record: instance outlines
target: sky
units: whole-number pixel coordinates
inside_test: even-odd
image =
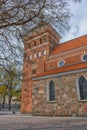
[[[82,2],[81,3],[77,3],[77,4],[73,2],[71,2],[70,6],[71,12],[73,15],[70,21],[70,25],[71,29],[67,32],[66,30],[65,34],[62,35],[62,38],[60,42],[64,42],[78,37],[85,35],[87,35],[87,0],[82,0]]]

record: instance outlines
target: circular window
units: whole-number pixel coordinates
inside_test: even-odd
[[[60,67],[64,66],[65,62],[66,61],[62,60],[58,62],[58,66]]]
[[[86,54],[82,56],[82,60],[84,61],[87,61],[87,54]]]

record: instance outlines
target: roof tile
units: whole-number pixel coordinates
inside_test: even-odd
[[[56,46],[55,47],[52,52],[51,55],[52,55],[60,53],[74,49],[79,47],[87,45],[87,35],[83,36],[82,36],[78,38],[65,42],[60,44]]]

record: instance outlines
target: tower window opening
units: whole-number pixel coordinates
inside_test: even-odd
[[[40,44],[44,43],[43,42],[42,38],[40,38]]]
[[[33,69],[32,72],[32,74],[36,74],[36,69]]]
[[[36,46],[36,41],[34,41],[33,46]]]

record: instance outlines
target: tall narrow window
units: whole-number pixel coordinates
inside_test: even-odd
[[[80,98],[82,100],[87,100],[87,81],[85,77],[83,76],[82,75],[79,79],[78,84],[79,84],[79,88]]]
[[[43,36],[43,41],[46,42],[47,38],[46,40],[46,36],[47,35]]]
[[[32,60],[32,55],[30,55],[30,60]]]
[[[30,43],[28,43],[28,47],[30,50]]]
[[[45,51],[47,50],[44,50],[44,54],[45,56],[47,52]]]
[[[32,72],[32,74],[36,74],[36,69],[33,69]]]
[[[55,93],[54,86],[54,82],[52,80],[49,85],[49,100],[51,101],[55,100]]]
[[[40,58],[41,56],[41,52],[40,51],[38,55],[39,55]]]
[[[34,41],[33,46],[36,46],[36,41]]]
[[[43,40],[42,42],[42,38],[40,38],[40,44],[42,44]]]
[[[28,57],[26,57],[26,62],[28,62]]]
[[[36,58],[37,54],[36,56],[36,52],[34,55],[34,58]]]

